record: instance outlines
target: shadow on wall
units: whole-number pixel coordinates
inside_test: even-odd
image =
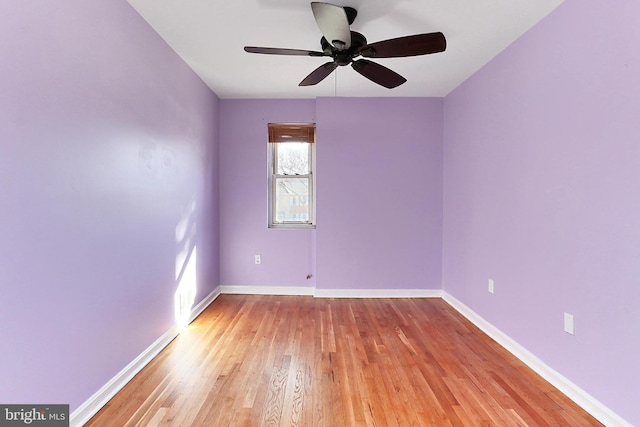
[[[196,268],[197,250],[195,241],[196,237],[196,220],[195,216],[196,208],[196,204],[193,200],[185,209],[180,220],[176,226],[175,232],[177,251],[176,258],[175,271],[177,287],[174,297],[175,322],[179,330],[183,329],[188,325],[197,290],[197,281]]]

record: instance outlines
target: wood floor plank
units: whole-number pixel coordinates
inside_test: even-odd
[[[90,420],[87,426],[275,426],[303,426],[324,427],[347,426],[600,426],[598,422],[440,299],[317,299],[312,297],[221,295],[197,319]]]

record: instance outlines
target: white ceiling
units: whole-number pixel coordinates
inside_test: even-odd
[[[321,51],[320,44],[321,33],[314,20],[309,1],[293,0],[127,0],[220,98],[311,98],[327,96],[370,97],[444,97],[559,5],[563,0],[331,0],[338,5],[356,8],[359,14],[350,29],[364,34],[369,43],[414,34],[442,31],[447,39],[447,51],[440,53],[417,57],[374,59],[402,75],[409,81],[394,89],[386,89],[366,79],[349,67],[340,67],[317,86],[299,87],[298,83],[312,71],[331,58],[250,54],[243,51],[245,45],[313,50]]]

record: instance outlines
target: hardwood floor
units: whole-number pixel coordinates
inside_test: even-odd
[[[592,426],[601,424],[471,324],[441,299],[315,299],[311,297],[222,295],[100,411],[86,426],[328,426]]]

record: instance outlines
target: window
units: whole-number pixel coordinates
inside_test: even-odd
[[[269,227],[314,227],[315,200],[314,193],[314,177],[313,173],[314,161],[315,124],[269,123],[268,128],[269,140],[269,163],[268,167],[269,175]]]

